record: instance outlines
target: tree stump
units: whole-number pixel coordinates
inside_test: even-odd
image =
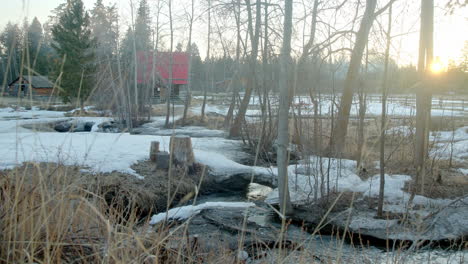
[[[168,169],[169,167],[170,161],[170,155],[168,152],[164,151],[160,152],[159,151],[156,155],[156,168],[159,169]]]
[[[153,141],[151,142],[150,151],[150,159],[152,162],[156,162],[157,160],[157,153],[159,153],[159,145],[160,145],[159,141]]]
[[[177,135],[179,136],[172,136],[170,142],[170,146],[172,154],[174,164],[192,167],[195,161],[191,142],[191,138],[188,136]]]

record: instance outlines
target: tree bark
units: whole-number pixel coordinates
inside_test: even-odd
[[[288,215],[292,213],[292,205],[290,199],[288,184],[288,172],[287,170],[289,158],[288,152],[289,140],[289,119],[288,121],[290,103],[288,90],[289,69],[291,69],[292,63],[290,55],[291,49],[292,21],[292,11],[293,5],[292,0],[285,0],[285,8],[284,25],[283,42],[280,61],[280,76],[279,81],[280,97],[280,101],[278,119],[278,137],[277,141],[278,145],[277,155],[278,173],[279,197],[280,212],[284,215]]]

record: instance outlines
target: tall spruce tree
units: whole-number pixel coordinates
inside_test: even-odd
[[[92,36],[97,40],[96,55],[99,61],[103,61],[109,58],[117,52],[118,26],[117,22],[118,18],[117,9],[115,5],[110,6],[106,6],[103,4],[103,0],[97,0],[93,8],[90,12],[91,16],[90,23],[92,34]]]
[[[48,75],[48,71],[47,52],[49,48],[44,41],[43,29],[41,24],[36,16],[31,23],[28,28],[28,51],[29,55],[28,57],[31,68],[36,72],[41,75]]]
[[[22,37],[20,28],[19,28],[18,24],[14,24],[10,22],[8,22],[4,30],[0,35],[0,45],[3,46],[3,56],[2,60],[4,63],[4,82],[7,83],[11,81],[15,78],[19,76],[20,69],[21,65],[21,41]]]
[[[91,36],[90,21],[88,13],[84,10],[84,6],[82,0],[69,0],[66,9],[60,17],[58,23],[53,26],[52,31],[53,42],[52,46],[63,60],[58,67],[61,67],[61,71],[60,84],[62,88],[61,94],[65,102],[71,102],[75,99],[79,101],[80,107],[83,107],[84,102],[90,94],[92,88],[93,72],[94,67],[93,63],[94,59],[94,55],[95,39]]]
[[[137,11],[137,15],[135,23],[135,42],[137,51],[150,51],[152,46],[151,36],[152,34],[150,26],[151,24],[150,10],[148,4],[146,0],[141,0]]]

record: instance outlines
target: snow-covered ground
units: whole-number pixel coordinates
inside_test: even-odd
[[[468,126],[464,126],[456,129],[453,131],[434,131],[430,132],[429,137],[430,141],[434,143],[430,151],[431,156],[440,159],[444,159],[448,160],[451,155],[454,160],[461,162],[465,162],[468,158]],[[398,127],[393,127],[387,130],[387,135],[398,135],[408,137],[415,134],[415,129],[411,127],[407,126],[396,126]]]
[[[109,120],[109,118],[93,117],[84,117],[72,118],[78,120],[95,122],[92,132],[72,133],[40,132],[32,131],[21,127],[21,125],[40,122],[48,122],[66,119],[63,112],[44,111],[35,109],[30,111],[23,110],[13,112],[13,109],[3,109],[0,113],[0,157],[0,169],[11,168],[27,161],[44,162],[59,162],[69,165],[78,165],[88,167],[93,172],[106,172],[119,171],[136,175],[131,166],[139,161],[148,159],[150,145],[150,141],[159,141],[161,150],[168,150],[169,146],[170,136],[134,135],[127,133],[98,133],[95,128],[99,123]],[[241,142],[222,138],[193,138],[192,142],[196,160],[210,167],[213,174],[221,177],[236,174],[261,173],[266,175],[271,173],[266,168],[245,166],[233,160],[238,160],[246,155],[242,150]],[[161,118],[154,118],[154,123],[161,124]],[[25,116],[37,118],[29,120],[20,119]],[[14,116],[19,119],[13,120],[3,118]]]
[[[100,133],[93,128],[92,132],[72,133],[37,132],[21,127],[25,124],[49,122],[65,119],[72,119],[95,122],[95,126],[110,119],[106,117],[64,117],[65,112],[46,111],[35,108],[31,110],[7,108],[2,108],[0,112],[0,169],[11,168],[27,161],[46,162],[60,162],[70,165],[78,165],[88,167],[91,172],[103,172],[120,171],[141,177],[130,167],[139,161],[148,159],[150,141],[159,141],[161,150],[168,150],[170,135],[132,135],[128,133]],[[361,192],[365,196],[377,197],[378,193],[378,175],[363,181],[355,171],[355,161],[320,158],[312,156],[296,165],[289,165],[289,186],[293,202],[299,203],[322,196],[319,189],[323,177],[325,185],[329,181],[330,187],[337,191],[346,191]],[[256,167],[239,164],[236,160],[245,155],[240,141],[225,139],[221,137],[200,137],[191,139],[196,160],[210,167],[213,174],[219,177],[232,176],[243,174],[261,175],[275,179],[277,175],[277,168]],[[407,181],[411,179],[408,175],[386,175],[385,198],[384,210],[392,212],[403,212],[410,195],[401,189]],[[438,139],[441,144],[446,144],[445,140],[457,139],[453,145],[454,155],[460,159],[468,157],[468,126],[452,132],[441,132],[431,135],[431,139]],[[172,209],[168,214],[169,218],[183,219],[205,208],[218,207],[250,207],[252,204],[212,204],[208,203],[192,207]],[[417,195],[414,200],[415,205],[424,205],[425,209],[418,211],[423,217],[451,204],[454,200],[442,199],[432,199]],[[349,224],[352,228],[379,226],[393,224],[389,221],[374,220],[373,215],[362,215],[352,219]],[[452,224],[468,226],[468,216],[460,215],[453,219],[455,212],[446,216]],[[268,196],[267,202],[276,202],[278,195],[277,190],[273,190]],[[154,117],[151,126],[163,126],[163,117]],[[154,217],[154,224],[162,218],[167,218],[165,214]],[[209,106],[207,112],[219,107]],[[407,134],[404,127],[400,129]],[[196,106],[193,111],[197,112]]]
[[[468,115],[468,101],[460,100],[442,100],[435,97],[432,102],[431,116],[450,116],[459,117]],[[390,97],[387,102],[387,114],[393,116],[404,117],[415,116],[416,111],[415,104],[415,98],[410,97],[406,98]],[[313,103],[309,96],[295,96],[292,110],[298,112],[300,107],[301,114],[305,115],[309,115],[313,114]],[[322,115],[330,115],[333,105],[334,111],[338,110],[334,102],[339,103],[339,94],[334,101],[330,95],[323,95],[320,101],[319,110]],[[370,96],[366,103],[367,110],[366,111],[367,116],[380,116],[382,108],[379,96]],[[248,116],[261,115],[259,97],[253,96],[250,101],[250,104],[246,114]],[[214,105],[208,102],[204,111],[226,115],[230,105]],[[351,110],[351,115],[356,116],[359,112],[359,103],[356,97],[354,98]],[[278,105],[279,100],[277,96],[271,96],[270,101],[273,108]],[[201,106],[193,108],[195,112],[201,112]]]
[[[328,158],[321,158],[316,156],[312,156],[307,160],[302,160],[298,165],[291,165],[288,167],[289,175],[289,187],[291,195],[291,200],[296,203],[311,201],[312,199],[323,197],[320,188],[322,181],[322,176],[324,186],[329,185],[332,190],[339,192],[346,191],[359,192],[366,196],[377,197],[379,192],[379,179],[380,175],[376,175],[366,180],[362,180],[356,173],[356,162],[352,160]],[[410,195],[402,190],[404,184],[412,178],[407,175],[385,175],[385,196],[386,206],[390,207],[395,204],[407,204]],[[451,200],[437,199],[432,199],[416,195],[414,199],[414,204],[427,205],[447,205]],[[271,203],[277,203],[278,195],[278,190],[276,189],[268,195],[267,201]]]

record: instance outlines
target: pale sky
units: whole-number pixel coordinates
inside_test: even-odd
[[[449,15],[442,9],[447,0],[436,0],[435,19],[435,32],[434,36],[435,56],[440,58],[446,64],[450,59],[457,60],[461,54],[462,49],[465,41],[468,41],[468,8],[461,10],[457,10],[454,15]],[[45,22],[53,9],[66,0],[0,0],[1,11],[0,16],[0,28],[4,27],[8,21],[12,21],[21,22],[26,16],[30,22],[34,16],[37,16],[41,23]],[[418,35],[416,31],[411,34],[397,39],[393,45],[395,50],[399,50],[398,54],[393,54],[394,57],[398,57],[398,62],[404,64],[415,63],[417,59]],[[420,1],[410,1],[406,2],[401,0],[397,2],[414,4],[413,10],[403,18],[397,18],[400,25],[400,30],[406,32],[410,29],[417,31],[419,30],[418,15],[419,17],[418,9]],[[112,3],[116,3],[119,8],[122,24],[128,23],[130,14],[130,0],[104,0],[105,4]],[[199,44],[201,55],[205,54],[204,49],[205,43],[206,27],[194,25],[195,37],[194,41]],[[182,6],[188,2],[185,0],[173,0],[174,8],[183,8]],[[94,5],[95,0],[82,0],[88,10]],[[184,38],[186,33],[179,33],[179,38]],[[295,7],[297,11],[301,6],[296,3]],[[153,0],[149,0],[150,6]],[[137,0],[132,1],[137,4]],[[202,38],[197,40],[197,37]]]

